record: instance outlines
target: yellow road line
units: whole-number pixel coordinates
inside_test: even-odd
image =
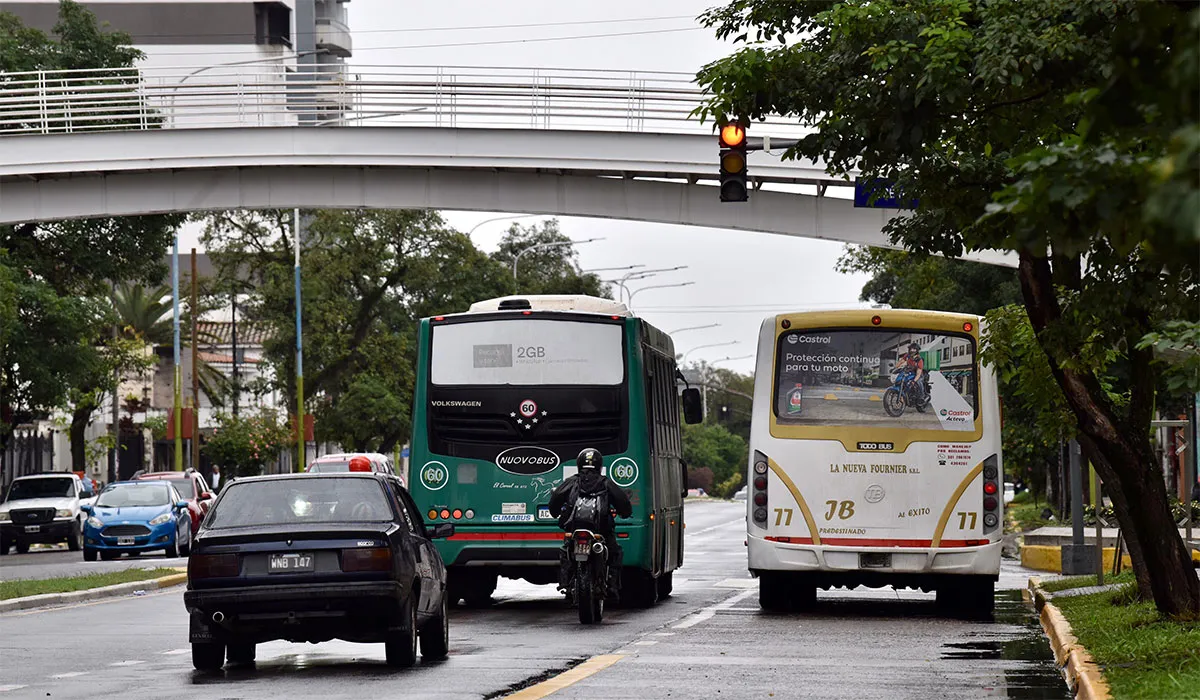
[[[881,396],[877,395],[871,395],[868,400],[871,401],[880,402],[883,400]]]
[[[774,460],[768,457],[768,466],[785,485],[793,497],[800,509],[808,527],[814,545],[821,546],[821,541],[815,521],[809,508],[805,500],[794,483],[790,478]]]
[[[838,397],[833,393],[827,393],[824,397],[825,400],[838,400]]]
[[[594,656],[583,663],[563,673],[512,694],[505,696],[505,700],[539,700],[591,676],[623,659],[626,655],[618,654]]]
[[[931,548],[938,548],[943,534],[954,508],[970,484],[983,471],[983,463],[981,462],[974,467],[960,483],[947,503],[939,519],[931,544]]]

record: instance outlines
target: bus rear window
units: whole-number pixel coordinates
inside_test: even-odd
[[[529,318],[525,319],[476,321],[435,326],[433,330],[431,361],[431,382],[438,386],[522,386],[571,385],[608,386],[620,385],[624,380],[624,356],[622,350],[622,325],[616,324]]]
[[[775,411],[779,424],[817,426],[858,426],[925,430],[974,431],[977,408],[977,370],[975,341],[970,336],[919,330],[871,329],[801,329],[783,333],[778,340],[775,397]]]

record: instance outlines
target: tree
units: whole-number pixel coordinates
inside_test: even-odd
[[[712,483],[718,485],[726,485],[745,469],[748,450],[746,440],[728,431],[724,426],[711,424],[683,425],[682,433],[683,459],[688,465],[690,471],[706,468],[711,470]],[[723,496],[731,494],[717,493]]]
[[[511,273],[515,257],[520,256],[517,266],[517,278],[513,284],[514,292],[528,294],[581,294],[607,298],[611,298],[610,290],[595,274],[583,273],[578,266],[576,253],[569,237],[560,232],[557,219],[551,219],[525,228],[514,222],[507,231],[498,248],[491,257]]]
[[[776,0],[735,0],[702,16],[720,37],[759,42],[704,67],[697,76],[709,94],[701,116],[760,118],[772,112],[793,117],[812,130],[789,155],[822,159],[833,174],[888,181],[919,204],[910,216],[894,217],[885,228],[892,241],[916,252],[950,254],[992,248],[1014,251],[1019,260],[1018,277],[1031,328],[1078,426],[1080,442],[1104,480],[1127,538],[1140,590],[1166,615],[1200,618],[1200,586],[1174,525],[1149,438],[1159,367],[1142,340],[1174,319],[1197,320],[1198,204],[1197,113],[1200,103],[1196,42],[1200,13],[1190,3],[1125,0],[1037,0],[1029,2],[954,0],[880,0],[833,3],[783,3]]]
[[[302,299],[306,402],[315,415],[317,439],[335,441],[357,451],[389,451],[409,435],[416,352],[416,324],[420,317],[465,310],[472,302],[508,292],[510,282],[503,267],[475,248],[466,236],[448,227],[438,213],[418,210],[376,211],[354,210],[323,210],[308,213],[302,248]],[[256,281],[244,311],[244,318],[269,330],[263,353],[273,372],[272,387],[284,393],[289,408],[295,405],[295,320],[291,211],[221,213],[210,218],[204,240],[218,271],[217,288],[226,289],[236,274]]]
[[[225,480],[262,474],[265,466],[278,458],[280,452],[292,439],[289,431],[274,412],[264,410],[255,415],[236,417],[219,413],[216,418],[217,425],[202,449],[211,462],[220,467]]]
[[[99,394],[113,389],[114,368],[130,358],[118,358],[120,348],[110,342],[111,315],[106,310],[110,280],[162,279],[161,261],[180,216],[171,215],[0,225],[0,305],[20,310],[0,323],[0,431],[0,453],[18,424],[66,405],[82,412]],[[103,31],[93,15],[77,3],[62,0],[53,37],[23,26],[14,15],[0,12],[0,72],[127,67],[143,54],[130,46],[129,34]],[[95,81],[112,80],[98,72]]]

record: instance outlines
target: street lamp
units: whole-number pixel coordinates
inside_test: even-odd
[[[719,323],[712,323],[712,324],[697,326],[687,327],[667,332],[670,335],[686,331],[704,329],[718,327],[722,324]]]
[[[614,267],[597,268],[582,270],[579,272],[584,273],[589,273],[613,271],[631,270],[633,269],[645,267],[644,263],[643,264],[633,265]]]
[[[480,222],[467,232],[468,239],[480,227],[486,224],[498,221],[511,220],[541,216],[543,216],[538,214],[529,214],[525,215],[513,215],[491,218]]]
[[[517,252],[513,261],[513,274],[514,282],[516,282],[518,265],[520,257],[526,253],[536,250],[570,245],[582,244],[597,241],[606,240],[602,237],[575,241],[571,240],[551,242],[536,244],[523,249]]]
[[[629,273],[618,280],[612,280],[611,283],[616,284],[624,293],[619,300],[623,301],[625,297],[629,292],[625,282],[648,278],[662,272],[670,272],[689,268],[686,265],[669,268],[665,268],[646,270],[641,270]]]
[[[708,364],[711,366],[721,362],[729,361],[733,361],[753,358],[755,355],[751,354],[737,357],[727,357],[712,361]]]
[[[688,282],[659,285],[653,285],[637,289],[632,291],[629,296],[629,305],[631,311],[632,309],[632,302],[635,295],[640,292],[653,289],[657,289],[692,286],[694,282],[690,281]]]
[[[694,347],[686,352],[683,356],[680,364],[686,364],[687,357],[693,352],[697,350],[716,347],[723,347],[733,345],[740,344],[739,340],[728,341],[728,342],[709,344]]]

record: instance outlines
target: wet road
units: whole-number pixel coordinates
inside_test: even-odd
[[[1005,592],[995,624],[944,620],[935,614],[931,595],[889,591],[822,591],[817,611],[802,615],[766,615],[757,609],[756,589],[745,571],[744,506],[721,502],[689,503],[685,567],[676,574],[675,595],[650,610],[609,610],[602,626],[584,628],[551,588],[503,580],[490,610],[454,609],[451,618],[451,656],[445,661],[400,671],[384,666],[383,645],[336,642],[314,645],[279,642],[259,645],[257,666],[207,674],[192,671],[181,588],[82,606],[0,615],[0,698],[225,698],[320,697],[324,700],[372,697],[447,698],[497,698],[598,655],[616,655],[615,664],[552,696],[583,698],[652,698],[775,697],[881,698],[1068,697],[1029,610],[1019,603],[1019,590]],[[1017,589],[1025,584],[1025,575],[1014,568],[1003,576],[1002,586]]]

